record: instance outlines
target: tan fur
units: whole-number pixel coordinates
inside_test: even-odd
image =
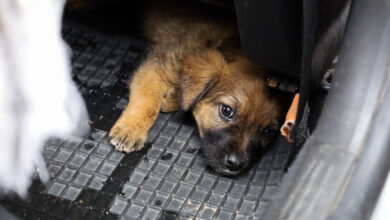
[[[203,130],[216,130],[235,125],[243,128],[236,132],[241,143],[238,147],[244,150],[248,143],[247,142],[254,133],[260,128],[265,128],[270,126],[274,129],[278,129],[279,124],[273,121],[282,115],[282,110],[279,99],[274,99],[269,97],[266,92],[266,86],[265,81],[262,76],[263,70],[252,65],[244,57],[234,62],[227,65],[229,71],[223,74],[219,80],[223,82],[216,87],[212,88],[211,94],[197,103],[193,111],[193,114],[198,124],[201,136]],[[238,116],[232,123],[226,123],[219,115],[219,103],[227,104],[237,110],[236,114]]]
[[[159,111],[167,112],[179,110],[192,110],[202,136],[204,130],[220,129],[234,124],[243,127],[237,131],[237,137],[243,143],[237,147],[243,151],[250,140],[250,135],[268,126],[278,126],[274,119],[281,116],[282,112],[279,101],[271,98],[267,92],[264,77],[264,70],[250,63],[242,54],[235,40],[238,36],[234,22],[216,19],[202,13],[194,15],[193,9],[166,9],[152,8],[146,16],[145,21],[145,32],[152,45],[151,49],[145,61],[134,74],[130,87],[130,96],[128,106],[110,131],[111,141],[115,146],[117,150],[128,152],[141,149],[146,139],[148,131],[157,117]],[[219,106],[221,102],[237,109],[237,118],[232,122],[228,122],[219,116]]]

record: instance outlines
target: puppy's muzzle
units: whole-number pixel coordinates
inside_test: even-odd
[[[240,171],[247,166],[248,162],[246,159],[241,157],[236,154],[232,153],[228,154],[226,154],[225,158],[225,165],[228,170],[232,172],[238,172]]]

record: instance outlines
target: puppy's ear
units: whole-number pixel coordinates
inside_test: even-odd
[[[193,107],[207,92],[211,88],[212,88],[223,74],[227,71],[226,62],[224,58],[221,53],[215,50],[209,50],[204,52],[196,54],[192,54],[187,57],[184,62],[184,66],[182,72],[180,76],[180,104],[182,109],[186,111]]]

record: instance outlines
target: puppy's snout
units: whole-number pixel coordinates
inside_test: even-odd
[[[226,167],[231,171],[235,172],[240,170],[246,166],[246,162],[245,158],[239,157],[238,155],[234,154],[228,154],[226,158]]]

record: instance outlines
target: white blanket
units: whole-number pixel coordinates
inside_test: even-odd
[[[15,191],[21,195],[25,195],[30,184],[32,175],[37,169],[43,180],[47,180],[48,176],[43,158],[41,154],[43,144],[49,136],[62,136],[68,134],[76,128],[78,122],[87,120],[87,115],[84,103],[71,78],[66,46],[61,37],[60,31],[64,0],[0,0],[0,191]]]

